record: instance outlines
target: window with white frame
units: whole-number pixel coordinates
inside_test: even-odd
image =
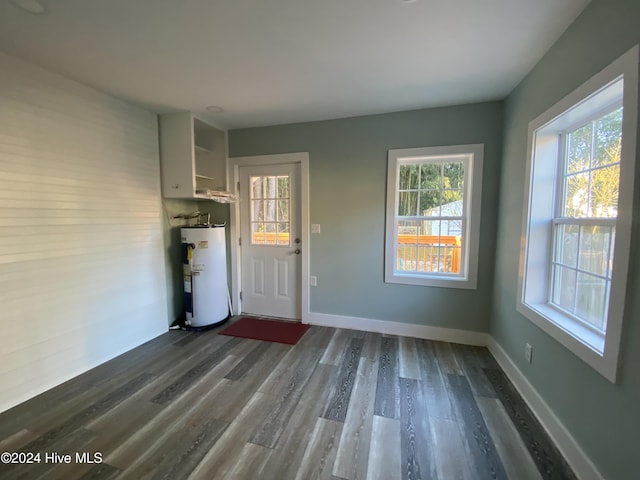
[[[453,146],[390,150],[388,156],[388,174],[385,261],[385,282],[397,283],[458,288],[475,288],[477,280],[477,263],[483,146],[478,145]]]
[[[611,381],[615,381],[624,308],[631,231],[637,112],[638,52],[637,46],[587,82],[535,120],[529,125],[529,141],[527,185],[528,201],[525,205],[524,236],[519,287],[518,310]]]

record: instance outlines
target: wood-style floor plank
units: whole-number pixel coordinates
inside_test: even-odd
[[[322,418],[339,422],[344,423],[351,396],[352,391],[355,380],[360,359],[360,354],[363,346],[364,340],[360,338],[352,338],[343,354],[338,367],[336,378],[332,385],[327,405]]]
[[[427,413],[430,417],[454,420],[456,419],[455,412],[436,358],[435,343],[427,340],[422,340],[419,344],[418,352],[419,362],[422,380],[420,383],[427,406]]]
[[[307,350],[305,355],[300,358],[289,380],[279,392],[274,397],[278,400],[273,403],[264,416],[262,421],[258,423],[249,441],[256,444],[264,446],[268,448],[274,448],[289,420],[293,411],[297,405],[311,376],[318,364],[322,351],[316,348]]]
[[[543,480],[535,464],[529,454],[516,429],[510,421],[499,400],[491,398],[479,397],[476,400],[492,436],[494,443],[502,461],[508,477],[511,478],[525,480]]]
[[[544,480],[575,480],[575,476],[558,450],[524,401],[518,394],[513,385],[506,377],[502,371],[495,369],[484,369],[485,373],[492,384],[504,408],[520,435]]]
[[[372,426],[372,430],[366,480],[378,480],[401,479],[401,458],[400,421],[395,419],[374,415]]]
[[[323,418],[318,418],[314,429],[309,440],[295,478],[295,480],[322,479],[327,479],[331,478],[331,474],[341,432],[343,427],[343,423]]]
[[[381,340],[378,375],[376,387],[376,395],[374,409],[375,415],[395,419],[399,418],[398,352],[398,342],[397,337],[382,337]]]
[[[228,380],[217,378],[213,384],[206,377],[193,387],[192,395],[185,395],[174,401],[171,408],[165,408],[142,427],[113,450],[106,455],[106,462],[123,470],[131,467],[134,463],[138,462],[165,439],[175,430],[185,426],[190,415],[197,413],[198,409],[209,409],[208,399],[215,398],[218,392]]]
[[[116,468],[112,466],[105,463],[101,463],[93,466],[84,474],[78,480],[114,480],[118,477],[121,472]]]
[[[483,358],[479,356],[478,351],[470,346],[455,344],[451,344],[457,360],[469,382],[473,392],[477,396],[496,397],[494,389],[484,373],[483,369],[485,365]]]
[[[364,343],[362,351],[361,356],[371,361],[378,361],[379,357],[379,352],[382,338],[381,334],[373,332],[367,332],[364,337]]]
[[[224,480],[244,480],[256,478],[256,472],[262,472],[273,451],[274,450],[251,443],[246,443],[238,454],[235,463],[227,474]]]
[[[463,376],[464,373],[458,362],[453,350],[453,345],[446,342],[437,341],[433,342],[435,356],[438,362],[439,368],[443,375],[454,375]]]
[[[331,339],[320,360],[320,363],[331,365],[338,366],[345,348],[351,339],[350,331],[343,329],[338,329],[337,328]]]
[[[421,374],[416,342],[415,339],[406,337],[399,337],[399,377],[418,380],[421,380]]]
[[[418,385],[418,381],[413,379],[400,378],[400,418],[401,456],[401,472],[403,480],[422,479],[436,479],[436,466],[432,448],[432,442],[429,418],[426,412],[426,403],[422,398],[422,392]]]
[[[468,382],[464,376],[452,375],[447,375],[447,381],[456,405],[458,414],[458,419],[461,429],[463,441],[473,466],[472,471],[481,478],[501,480],[506,480],[507,476],[492,439],[481,413],[478,407]]]
[[[336,477],[354,480],[364,479],[366,475],[372,427],[375,395],[375,386],[378,370],[378,361],[372,361],[363,357],[360,361],[352,395],[352,399],[346,415],[332,474]]]
[[[0,479],[72,480],[81,479],[109,480],[266,479],[324,478],[333,480],[394,479],[482,480],[491,478],[520,480],[561,479],[575,480],[575,476],[486,348],[314,326],[294,346],[219,335],[220,327],[202,332],[172,331],[0,415],[0,450],[10,451],[102,454],[103,463],[0,465]]]
[[[113,391],[100,400],[90,405],[79,412],[70,419],[50,429],[45,433],[24,446],[20,451],[27,452],[43,452],[51,446],[54,442],[63,437],[70,434],[79,429],[87,422],[99,416],[115,406],[141,388],[155,376],[149,374],[141,374]]]
[[[318,417],[323,410],[329,391],[329,383],[335,377],[336,367],[328,364],[319,364],[313,374],[288,424],[262,473],[262,478],[285,479],[294,478],[301,463],[310,437],[315,425],[310,420]]]
[[[241,343],[242,339],[230,337],[230,339],[203,359],[196,365],[185,372],[175,381],[165,389],[152,398],[151,402],[162,405],[168,403],[181,394],[197,381],[200,379],[202,375],[218,365],[228,355],[229,351],[237,345]]]
[[[431,430],[437,475],[437,479],[448,480],[476,480],[478,477],[471,472],[471,462],[468,461],[459,426],[457,421],[446,418],[436,417],[431,417],[429,420],[431,426]]]
[[[190,474],[187,478],[192,480],[201,479],[205,480],[222,479],[235,467],[237,451],[248,441],[255,424],[260,418],[265,403],[270,403],[275,400],[260,392],[256,392],[246,404],[237,417],[226,429]]]

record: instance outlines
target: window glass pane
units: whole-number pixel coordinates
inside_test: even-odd
[[[276,211],[277,201],[274,199],[269,199],[264,201],[264,221],[276,221]]]
[[[289,200],[278,200],[277,203],[277,220],[281,222],[288,222],[289,220]]]
[[[263,198],[263,181],[262,177],[253,177],[253,175],[250,179],[251,193],[251,197],[256,199]]]
[[[399,177],[398,190],[414,190],[418,188],[419,174],[419,165],[401,165],[399,172]]]
[[[252,222],[256,222],[260,221],[264,219],[263,208],[263,200],[251,200],[251,206],[250,219]]]
[[[561,264],[575,268],[577,264],[578,244],[578,237],[579,227],[576,225],[557,225],[556,230],[556,249],[554,261]]]
[[[420,188],[425,189],[438,190],[442,188],[442,164],[436,163],[422,164],[421,167]]]
[[[556,265],[554,268],[554,285],[552,301],[553,303],[570,312],[574,312],[575,291],[576,271],[571,269]]]
[[[596,123],[596,128],[595,153],[593,163],[594,167],[620,162],[622,129],[622,107],[601,118]]]
[[[593,130],[593,122],[590,123],[574,131],[569,135],[568,150],[567,173],[577,172],[589,169],[591,165],[591,146]]]
[[[441,234],[441,228],[442,222],[438,220],[426,220],[419,223],[421,224],[420,233],[422,235],[439,237]]]
[[[397,245],[396,271],[403,272],[407,272],[416,271],[417,265],[416,259],[418,244],[418,239],[420,234],[422,221],[399,221],[396,233]]]
[[[423,157],[419,163],[413,163],[416,157],[407,157],[406,163],[399,159],[396,167],[397,183],[393,194],[397,196],[395,217],[397,250],[394,265],[394,272],[428,276],[432,274],[450,274],[459,275],[465,269],[461,261],[466,245],[462,245],[461,238],[466,219],[463,217],[465,196],[465,168],[467,155],[457,155],[449,157],[435,155]],[[444,162],[445,158],[457,161]],[[405,217],[414,217],[411,221]]]
[[[442,223],[441,234],[443,235],[461,237],[462,233],[462,219],[451,219],[449,220],[443,220]]]
[[[445,228],[446,221],[404,221],[399,224],[397,234],[398,248],[397,253],[396,270],[404,272],[439,273],[460,273],[461,248],[462,244],[459,236],[453,235],[442,235],[441,231]]]
[[[589,173],[581,173],[567,176],[565,187],[565,211],[563,212],[564,216],[571,217],[584,217],[588,215],[589,195]]]
[[[289,234],[290,202],[289,198],[290,192],[290,178],[287,174],[283,176],[262,176],[250,177],[250,216],[252,237],[250,242],[257,245],[289,245]]]
[[[458,212],[457,215],[462,215],[462,204],[463,194],[462,190],[446,189],[442,191],[442,205],[448,205],[452,206],[446,210],[450,211],[455,208]],[[458,205],[452,205],[456,203]],[[445,213],[444,215],[449,215]]]
[[[267,245],[275,245],[276,243],[276,224],[274,223],[265,223],[264,225],[265,237],[265,242],[263,242]]]
[[[278,178],[277,176],[278,193],[277,197],[280,198],[289,198],[289,176],[279,176]]]
[[[420,193],[420,215],[425,216],[441,216],[440,207],[442,203],[441,194],[441,190],[422,190]]]
[[[418,191],[410,191],[408,192],[399,192],[398,207],[398,216],[418,216]]]
[[[604,329],[604,317],[606,300],[607,296],[605,280],[585,273],[578,273],[577,282],[577,292],[576,315],[580,318],[592,324],[600,329]]]
[[[460,162],[455,163],[447,163],[443,165],[443,188],[448,189],[464,189],[464,165]]]
[[[277,177],[273,176],[264,177],[264,181],[265,189],[264,197],[270,199],[277,198]]]
[[[287,223],[277,223],[277,244],[279,245],[290,246],[289,224]]]
[[[252,237],[251,240],[252,244],[257,245],[261,245],[265,244],[266,240],[264,229],[264,225],[261,223],[252,223],[251,226]]]
[[[580,245],[579,268],[605,277],[608,273],[609,257],[609,241],[611,228],[598,226],[581,226]]]
[[[591,177],[590,203],[589,216],[600,218],[617,218],[617,211],[620,173],[620,166],[617,164],[609,167],[598,169],[593,171]]]

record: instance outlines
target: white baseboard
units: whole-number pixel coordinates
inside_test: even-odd
[[[492,337],[488,336],[488,348],[517,390],[546,430],[579,479],[584,480],[603,480],[603,477],[573,437],[547,404],[503,349]]]
[[[463,330],[404,323],[338,315],[309,312],[308,317],[302,322],[314,325],[373,332],[418,338],[480,346],[487,346],[488,338],[488,333]]]

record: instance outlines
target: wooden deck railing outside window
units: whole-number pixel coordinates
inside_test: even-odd
[[[290,245],[289,234],[288,232],[282,232],[278,233],[272,232],[252,232],[252,245],[272,245],[286,246]]]
[[[408,272],[431,272],[460,273],[461,240],[460,236],[415,235],[407,234],[398,236],[397,270]],[[277,233],[269,232],[253,232],[252,245],[274,245],[286,246],[290,245],[288,232]]]
[[[398,238],[397,262],[396,267],[398,272],[429,272],[460,273],[461,236],[451,236],[400,234]]]

